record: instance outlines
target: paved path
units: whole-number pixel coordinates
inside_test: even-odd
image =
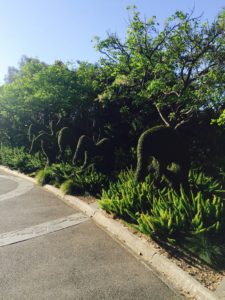
[[[39,300],[46,299],[118,299],[157,299],[174,300],[183,299],[156,276],[148,266],[134,256],[101,229],[90,219],[82,213],[67,206],[57,198],[29,181],[0,172],[0,300],[25,299]]]

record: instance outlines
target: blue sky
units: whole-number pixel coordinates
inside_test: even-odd
[[[9,66],[16,66],[22,55],[26,55],[30,57],[38,57],[39,59],[48,63],[52,63],[57,59],[65,61],[87,60],[91,62],[97,61],[99,55],[95,50],[91,41],[94,36],[106,37],[106,31],[116,32],[122,37],[124,36],[129,18],[126,8],[129,5],[135,4],[140,12],[147,18],[153,15],[157,16],[158,20],[161,22],[177,10],[191,11],[195,6],[195,16],[205,13],[203,18],[211,21],[225,5],[224,0],[138,0],[49,0],[0,0],[0,37],[1,41],[0,52],[0,82],[1,84]]]

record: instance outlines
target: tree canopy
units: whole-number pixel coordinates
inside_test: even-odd
[[[155,16],[147,20],[143,20],[135,7],[130,7],[131,16],[127,29],[127,33],[123,41],[116,33],[109,34],[105,39],[96,38],[96,49],[102,53],[102,57],[98,63],[79,62],[74,64],[57,61],[50,65],[43,62],[36,58],[22,57],[18,68],[10,67],[5,78],[5,84],[0,87],[0,136],[3,143],[19,146],[30,144],[27,134],[30,124],[39,132],[51,133],[53,124],[58,124],[57,130],[66,126],[80,134],[86,134],[96,142],[105,137],[113,139],[119,150],[125,153],[120,163],[130,163],[134,154],[138,139],[143,131],[156,125],[165,125],[172,128],[181,128],[192,120],[200,126],[198,130],[194,127],[189,126],[189,130],[192,140],[193,157],[197,157],[197,151],[203,159],[203,152],[209,156],[211,150],[219,148],[214,144],[216,131],[222,141],[223,128],[219,129],[214,125],[209,124],[213,121],[222,126],[225,122],[224,88],[225,82],[225,10],[221,11],[213,22],[203,22],[201,17],[194,17],[192,13],[177,12],[167,19],[164,25],[160,25]]]
[[[133,103],[142,105],[146,102],[155,107],[161,119],[166,125],[175,127],[188,120],[194,112],[208,108],[218,111],[222,106],[224,102],[225,60],[225,14],[223,10],[213,23],[206,22],[202,23],[201,17],[194,17],[190,14],[179,11],[170,17],[161,29],[155,17],[151,18],[147,21],[142,21],[136,9],[132,7],[132,17],[129,24],[125,41],[121,41],[117,34],[109,34],[105,40],[97,40],[96,48],[106,56],[102,61],[102,65],[111,72],[110,81],[106,83],[103,91],[99,96],[100,101],[104,101],[126,97],[132,98]]]

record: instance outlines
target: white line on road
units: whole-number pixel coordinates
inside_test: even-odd
[[[9,192],[2,195],[0,195],[0,202],[6,200],[10,199],[11,198],[17,197],[23,194],[24,194],[33,188],[34,185],[30,182],[20,178],[11,176],[0,175],[0,178],[2,178],[17,182],[18,184],[18,186],[13,190]]]
[[[20,242],[44,235],[67,228],[72,226],[77,225],[88,220],[89,218],[82,213],[77,213],[63,218],[61,218],[34,226],[20,230],[13,231],[0,234],[0,247]]]

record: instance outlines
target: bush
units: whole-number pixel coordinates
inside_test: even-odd
[[[83,195],[85,192],[85,190],[82,183],[77,183],[75,180],[71,179],[67,179],[60,187],[61,191],[65,194],[76,195]]]
[[[158,193],[158,196],[153,198],[152,208],[148,214],[142,214],[137,220],[139,230],[146,234],[159,237],[177,239],[182,240],[183,237],[193,235],[193,236],[204,233],[213,234],[217,234],[222,233],[225,228],[224,224],[225,210],[223,201],[219,196],[213,195],[212,198],[205,198],[202,192],[198,192],[195,196],[192,192],[188,195],[185,194],[182,189],[179,195],[173,190],[171,189],[165,194]]]
[[[192,190],[197,192],[200,191],[206,196],[210,196],[212,194],[216,194],[218,195],[222,193],[223,192],[222,188],[222,183],[218,180],[211,178],[213,177],[207,176],[204,173],[197,170],[191,170],[189,173],[189,183],[191,187]]]
[[[32,155],[26,152],[25,148],[21,147],[11,148],[7,146],[3,146],[1,147],[0,160],[1,164],[10,167],[11,169],[15,169],[28,174],[33,173],[42,168],[43,168],[44,164],[44,159],[38,155]]]
[[[99,202],[100,206],[108,212],[111,212],[127,221],[131,221],[136,224],[138,229],[144,233],[156,237],[174,239],[179,239],[185,236],[199,234],[204,232],[210,234],[220,234],[225,228],[225,212],[223,199],[217,193],[219,185],[211,179],[203,176],[193,176],[190,174],[192,182],[190,183],[196,188],[187,195],[182,188],[179,193],[164,183],[164,187],[160,189],[156,189],[151,178],[147,178],[142,184],[137,182],[132,171],[120,173],[117,183],[111,183],[108,190],[103,191],[101,200]],[[206,187],[209,188],[210,194],[206,191]]]
[[[133,171],[122,171],[119,175],[116,183],[110,183],[108,190],[103,190],[101,199],[99,202],[100,207],[108,212],[111,212],[124,219],[128,221],[136,221],[137,217],[136,218],[137,213],[145,212],[151,208],[152,204],[152,199],[156,192],[156,190],[150,177],[146,178],[145,182],[140,183],[135,180],[135,176]]]
[[[47,184],[52,184],[59,187],[62,183],[73,175],[78,169],[69,164],[63,163],[59,163],[61,164],[52,164],[51,166],[47,166],[43,169],[38,172],[36,176],[37,182],[42,185]]]
[[[69,164],[60,163],[62,164],[52,164],[51,166],[47,166],[43,169],[38,172],[36,176],[38,183],[42,185],[46,184],[50,184],[54,185],[58,187],[66,194],[72,194],[81,195],[86,194],[97,195],[101,193],[102,188],[105,188],[108,184],[109,180],[107,176],[100,173],[95,170],[91,169],[84,170],[80,167],[75,167]]]
[[[37,182],[41,185],[49,184],[54,183],[55,179],[54,174],[51,169],[52,168],[46,167],[45,168],[38,171],[35,178],[36,178]]]
[[[107,187],[109,182],[109,178],[105,175],[100,173],[95,170],[90,170],[80,171],[73,173],[73,175],[61,185],[60,189],[66,194],[74,194],[78,195],[89,194],[95,196],[99,195],[101,192],[103,188]]]

